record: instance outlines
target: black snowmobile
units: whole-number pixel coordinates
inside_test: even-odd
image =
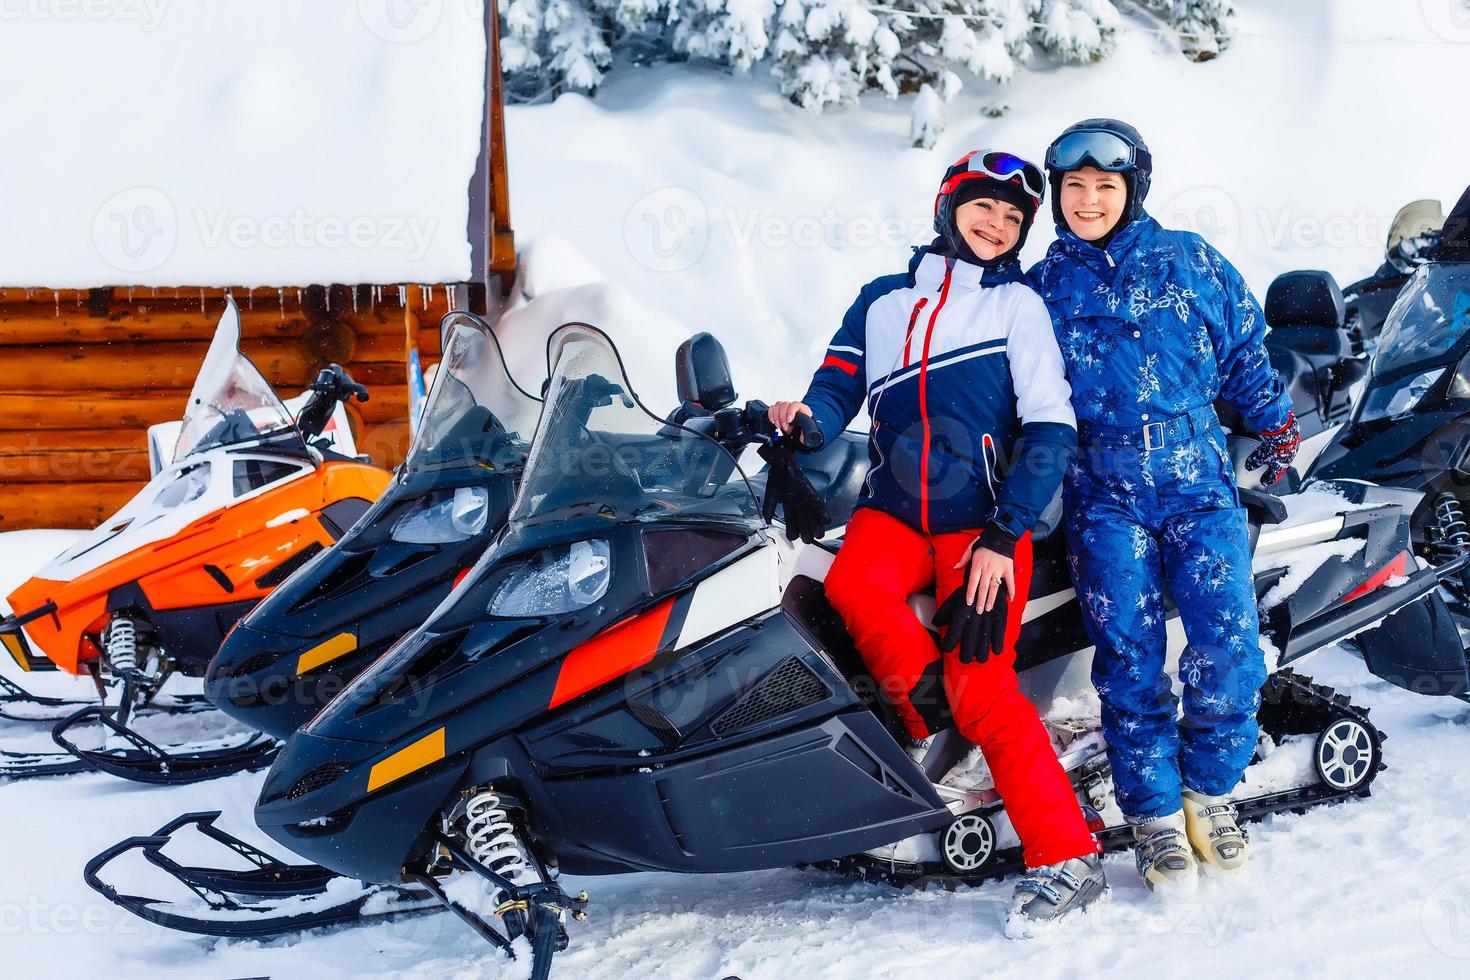
[[[1307,476],[1324,480],[1368,479],[1414,491],[1420,497],[1411,514],[1410,529],[1416,551],[1426,557],[1470,545],[1470,526],[1465,513],[1470,503],[1470,261],[1434,262],[1421,266],[1401,292],[1386,320],[1363,393],[1348,422],[1314,462]],[[1390,662],[1374,666],[1373,658],[1387,651],[1363,651],[1376,673],[1398,677],[1397,683],[1419,693],[1470,697],[1470,682],[1463,657],[1446,654],[1438,665],[1416,665],[1414,669]],[[1457,575],[1444,581],[1449,607],[1461,624],[1470,628],[1470,581]]]
[[[1271,363],[1284,380],[1301,431],[1302,443],[1295,463],[1277,487],[1270,488],[1269,493],[1293,492],[1301,486],[1301,476],[1350,415],[1354,387],[1367,372],[1368,362],[1353,334],[1347,318],[1345,298],[1331,275],[1323,271],[1297,271],[1278,276],[1268,288],[1263,310],[1270,329],[1264,342]],[[1230,404],[1222,400],[1214,405],[1228,436],[1227,441],[1240,486],[1258,490],[1260,473],[1244,470],[1245,459],[1260,441]]]
[[[557,874],[736,871],[826,862],[895,880],[977,881],[1019,866],[1019,849],[1005,845],[1003,810],[993,793],[938,783],[964,748],[963,739],[937,737],[917,762],[828,603],[821,585],[837,545],[794,546],[763,523],[755,487],[735,462],[742,449],[772,437],[762,403],[736,407],[734,389],[707,336],[680,348],[681,411],[665,422],[642,408],[610,340],[594,327],[569,323],[550,337],[547,397],[507,529],[422,627],[396,644],[287,743],[268,776],[254,812],[258,826],[289,849],[321,865],[286,864],[217,829],[214,813],[188,814],[151,836],[122,841],[88,863],[88,884],[138,915],[169,927],[211,935],[256,936],[442,904],[507,953],[518,936],[530,939],[534,976],[547,977],[552,953],[565,945],[564,916],[585,916],[586,896],[563,893]],[[1299,505],[1248,491],[1267,637],[1288,663],[1381,620],[1379,637],[1411,657],[1444,638],[1437,569],[1403,569],[1409,540],[1400,501],[1413,494],[1352,484]],[[1316,768],[1313,778],[1240,801],[1247,817],[1365,793],[1381,765],[1381,737],[1363,710],[1287,669],[1269,678],[1261,719],[1268,738],[1304,745]],[[1088,649],[1058,536],[1041,529],[1019,663],[1029,686],[1059,695],[1086,684]],[[812,457],[809,471],[844,524],[867,468],[865,439],[846,435]],[[194,894],[183,902],[123,894],[101,877],[107,865],[136,850]],[[241,871],[181,865],[166,853],[173,832],[192,824],[249,863]],[[1061,748],[1083,801],[1106,794],[1108,768],[1100,739],[1079,735]],[[1283,587],[1291,555],[1303,545],[1349,538],[1362,546],[1323,562],[1291,591]],[[933,859],[863,854],[917,836],[931,841]],[[1107,845],[1124,847],[1127,831],[1098,818]],[[1392,567],[1405,570],[1405,584],[1380,589]]]
[[[450,312],[441,323],[444,352],[409,453],[387,490],[343,538],[298,570],[231,630],[209,667],[203,691],[216,706],[243,723],[282,739],[288,738],[394,642],[424,622],[505,524],[541,401],[519,387],[509,373],[496,334],[482,319],[466,312]]]

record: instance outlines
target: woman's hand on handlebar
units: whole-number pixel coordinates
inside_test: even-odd
[[[800,413],[812,417],[812,410],[805,404],[798,401],[778,401],[771,406],[768,412],[769,420],[784,434],[790,432],[796,415]]]

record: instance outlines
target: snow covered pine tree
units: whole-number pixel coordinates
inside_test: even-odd
[[[911,135],[916,145],[931,146],[943,128],[942,104],[953,99],[963,86],[963,74],[1005,83],[1037,54],[1062,62],[1092,62],[1111,54],[1122,17],[1112,0],[508,0],[503,7],[502,60],[511,97],[525,100],[564,90],[594,92],[618,54],[639,61],[697,59],[746,71],[765,61],[784,96],[811,110],[854,103],[863,92],[877,89],[890,97],[917,93]],[[1185,55],[1204,61],[1226,47],[1232,11],[1230,0],[1138,0],[1177,32]]]

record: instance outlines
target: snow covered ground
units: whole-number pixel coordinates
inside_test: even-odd
[[[1160,161],[1150,204],[1159,216],[1206,230],[1262,292],[1273,275],[1294,267],[1325,267],[1346,283],[1377,266],[1388,221],[1403,202],[1426,195],[1451,202],[1470,180],[1470,136],[1459,101],[1470,88],[1470,21],[1455,19],[1451,0],[1396,4],[1392,21],[1369,0],[1248,1],[1234,47],[1214,63],[1191,66],[1149,34],[1126,35],[1117,58],[1098,66],[1027,74],[1009,91],[974,85],[948,110],[949,132],[934,151],[906,149],[908,104],[869,99],[863,111],[812,116],[780,101],[766,81],[680,67],[618,70],[594,102],[577,96],[508,113],[513,218],[537,305],[505,323],[513,366],[529,381],[549,319],[585,318],[608,327],[625,351],[636,386],[652,406],[672,399],[672,347],[691,330],[710,329],[727,344],[742,396],[770,399],[798,392],[860,283],[900,267],[926,232],[934,185],[945,164],[973,146],[1000,145],[1036,156],[1062,125],[1090,114],[1120,115],[1139,124]],[[1373,798],[1257,824],[1251,873],[1240,880],[1207,883],[1196,902],[1164,910],[1144,893],[1126,857],[1109,858],[1113,901],[1046,942],[1011,944],[999,932],[1009,882],[952,892],[903,892],[795,870],[694,878],[657,874],[579,881],[593,896],[591,919],[571,925],[572,948],[558,960],[558,977],[774,978],[944,975],[1040,978],[1141,975],[1211,977],[1462,975],[1470,963],[1470,834],[1464,819],[1470,706],[1409,695],[1375,681],[1347,654],[1330,650],[1304,670],[1352,695],[1391,736]],[[222,827],[277,851],[249,822],[260,774],[159,790],[92,775],[0,785],[0,948],[11,975],[188,977],[519,976],[457,922],[443,915],[269,942],[220,942],[165,932],[126,915],[82,884],[81,865],[101,848],[193,809],[223,809]],[[0,538],[5,571],[16,575],[60,539]],[[1035,260],[1051,236],[1044,215],[1025,252]],[[998,120],[980,113],[998,100],[1012,108]],[[65,678],[26,679],[44,694]],[[20,737],[28,728],[3,723],[0,738]]]

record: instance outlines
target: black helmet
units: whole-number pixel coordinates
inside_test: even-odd
[[[992,150],[972,150],[946,170],[934,203],[934,231],[961,259],[985,267],[997,266],[1018,255],[1025,242],[1037,210],[1044,199],[1043,171],[1036,164],[1004,151]],[[961,205],[981,197],[989,197],[1011,204],[1022,212],[1022,223],[1016,243],[1003,254],[989,260],[981,260],[973,252],[956,227],[955,216]]]
[[[1151,181],[1152,159],[1147,145],[1133,126],[1112,118],[1094,118],[1080,121],[1068,127],[1048,147],[1045,163],[1053,193],[1052,209],[1054,219],[1059,227],[1066,227],[1060,204],[1060,183],[1065,173],[1087,165],[1122,175],[1128,192],[1128,202],[1119,227],[1139,217]]]

